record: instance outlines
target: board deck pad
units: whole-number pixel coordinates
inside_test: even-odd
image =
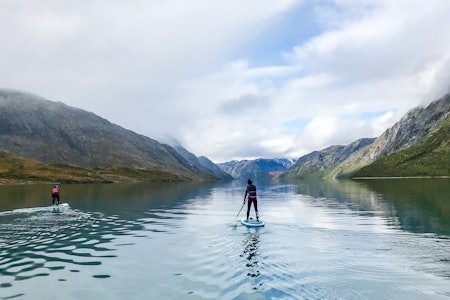
[[[251,218],[249,219],[241,219],[241,223],[246,226],[249,227],[261,227],[265,226],[265,225],[264,221]]]

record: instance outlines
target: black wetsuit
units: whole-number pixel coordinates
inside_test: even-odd
[[[248,194],[248,204],[247,215],[247,219],[249,219],[250,210],[251,208],[251,204],[253,203],[256,214],[257,219],[259,219],[259,216],[257,207],[257,203],[256,186],[252,184],[248,184],[246,190],[245,195],[247,196]]]

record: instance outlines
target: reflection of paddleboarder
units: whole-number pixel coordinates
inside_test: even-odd
[[[247,276],[252,277],[257,277],[261,275],[259,270],[257,269],[258,265],[258,258],[260,255],[259,251],[260,245],[259,247],[260,238],[258,232],[248,234],[243,242],[244,246],[245,246],[243,252],[240,256],[245,258],[247,260],[246,267],[249,268]],[[260,282],[258,286],[263,285]],[[258,289],[258,287],[254,287],[254,289]]]
[[[51,193],[52,199],[52,205],[59,205],[60,201],[59,192],[59,186],[57,185],[53,187],[51,191],[52,195]]]
[[[248,221],[250,212],[251,206],[252,202],[253,203],[256,215],[257,220],[259,220],[259,216],[257,207],[257,203],[256,186],[252,184],[252,180],[250,179],[248,179],[248,184],[245,192],[244,199],[244,203],[247,196],[248,194],[247,219]]]

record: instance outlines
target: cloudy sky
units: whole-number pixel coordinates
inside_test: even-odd
[[[287,157],[294,158],[335,144],[347,144],[361,137],[375,137],[399,120],[405,112],[416,106],[425,104],[445,94],[450,89],[450,1],[444,0],[328,0],[234,0],[222,1],[200,0],[129,0],[125,1],[105,0],[0,0],[0,87],[28,91],[46,98],[90,111],[119,125],[163,142],[174,139],[198,156],[204,155],[218,163],[235,159]]]

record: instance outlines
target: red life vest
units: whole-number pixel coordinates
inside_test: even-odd
[[[52,190],[52,193],[58,193],[59,192],[58,188],[54,187]]]

